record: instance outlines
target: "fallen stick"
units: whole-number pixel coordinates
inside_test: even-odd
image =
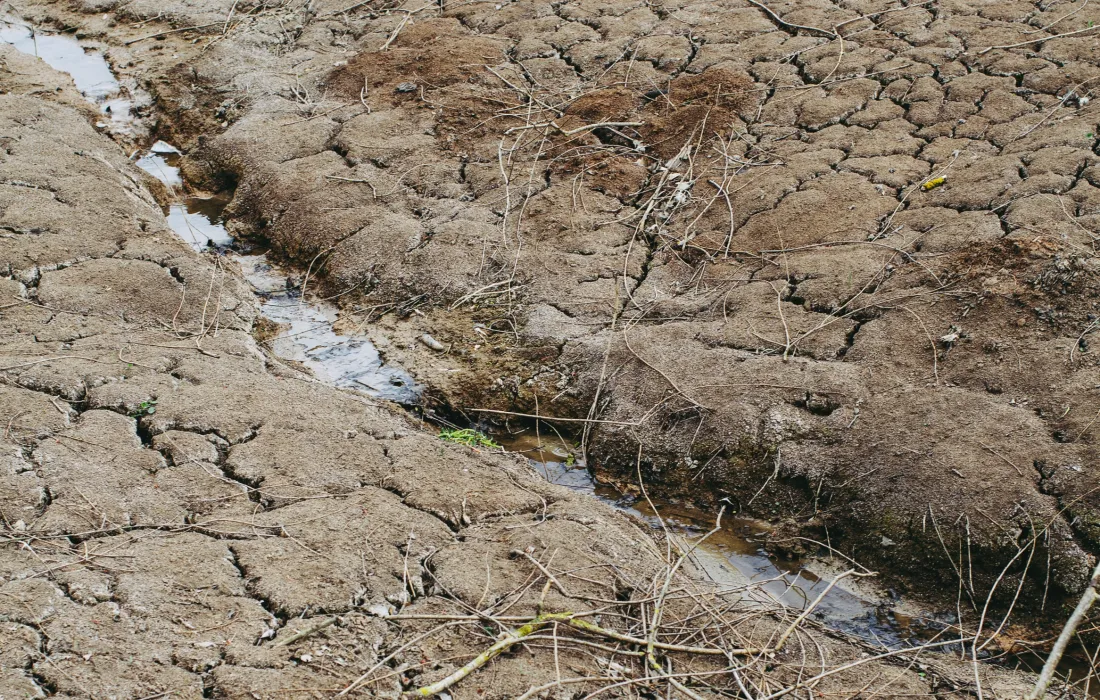
[[[169,30],[141,37],[124,42],[124,46],[128,46],[146,40],[177,33],[208,28],[214,26],[223,24],[223,21],[219,21],[202,25],[191,26],[177,29]]]
[[[337,618],[334,616],[310,628],[292,635],[284,640],[278,641],[271,646],[277,647],[288,646],[295,642],[310,636],[319,632],[330,626],[336,622]]]
[[[1097,588],[1100,583],[1100,563],[1098,563],[1087,587],[1074,611],[1066,623],[1043,667],[1036,685],[1029,694],[1025,696],[1025,700],[1037,700],[1044,697],[1064,653],[1075,633],[1077,628],[1092,606],[1100,597]]]
[[[481,408],[465,408],[464,410],[486,413],[505,415],[527,418],[532,418],[549,422],[568,422],[591,423],[606,424],[631,427],[637,427],[642,424],[637,422],[613,421],[593,419],[569,418],[557,417],[514,412]]]

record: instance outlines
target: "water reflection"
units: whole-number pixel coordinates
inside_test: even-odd
[[[760,605],[780,605],[801,611],[828,587],[833,575],[820,576],[811,570],[811,562],[779,559],[768,554],[761,545],[770,528],[763,521],[734,515],[723,517],[722,527],[699,546],[693,556],[694,564],[719,585],[733,589],[744,589],[752,583],[752,598]],[[714,515],[689,505],[667,500],[635,500],[596,482],[579,457],[580,450],[564,436],[541,423],[539,432],[529,428],[516,432],[492,431],[492,438],[508,451],[524,455],[535,469],[550,482],[596,496],[659,531],[664,526],[685,548],[715,526]],[[815,608],[813,615],[829,627],[875,642],[895,645],[925,633],[926,628],[912,618],[896,613],[881,599],[869,592],[850,588],[845,584],[833,587]]]
[[[21,52],[39,58],[52,68],[70,75],[78,91],[87,99],[98,106],[105,121],[99,124],[114,133],[129,135],[133,133],[132,99],[116,78],[103,55],[95,51],[88,51],[70,36],[58,34],[43,33],[13,18],[0,18],[0,43],[10,44]]]
[[[333,330],[333,326],[338,317],[338,308],[322,301],[303,301],[296,285],[288,281],[288,274],[271,263],[266,254],[246,254],[230,248],[240,247],[225,227],[224,211],[233,198],[231,193],[202,196],[185,194],[179,167],[181,154],[174,146],[158,141],[146,152],[140,154],[134,163],[164,183],[177,201],[166,209],[167,223],[178,236],[198,251],[217,250],[238,263],[244,276],[261,299],[260,312],[266,318],[280,325],[281,329],[272,342],[272,349],[278,357],[303,364],[319,379],[335,386],[357,390],[372,396],[407,404],[415,403],[419,397],[419,391],[412,377],[401,368],[385,363],[374,345],[365,337],[344,335]]]

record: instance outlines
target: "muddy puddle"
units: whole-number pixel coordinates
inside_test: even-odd
[[[708,536],[691,554],[692,561],[704,575],[725,589],[741,591],[750,583],[755,584],[745,602],[773,607],[777,604],[798,611],[815,601],[839,573],[851,567],[851,562],[828,558],[828,551],[809,559],[785,559],[769,553],[763,545],[772,528],[763,520],[728,514],[721,520],[721,529]],[[533,427],[511,433],[488,425],[478,426],[506,451],[523,455],[546,480],[598,498],[659,532],[665,527],[683,551],[715,528],[715,514],[686,503],[661,499],[638,499],[597,481],[581,460],[579,448],[566,435],[549,428],[537,432]],[[952,614],[932,614],[873,585],[849,578],[841,580],[814,606],[813,617],[824,626],[880,647],[897,648],[941,640],[954,621]],[[1073,680],[1086,678],[1093,673],[1088,650],[1078,645],[1070,648],[1059,667],[1060,676]],[[1039,672],[1046,658],[1045,652],[1025,650],[999,654],[995,660],[1006,667]],[[942,647],[937,653],[970,654],[969,648],[963,645]],[[1100,697],[1100,688],[1090,689],[1086,697]],[[978,657],[993,660],[994,652],[983,652]]]
[[[273,351],[281,358],[303,364],[320,379],[339,387],[361,391],[371,396],[408,404],[417,401],[419,392],[411,376],[403,370],[385,363],[374,345],[364,337],[342,335],[332,329],[338,315],[335,305],[304,300],[287,272],[281,270],[262,252],[234,239],[224,226],[224,212],[232,194],[203,195],[187,192],[179,171],[181,152],[170,144],[159,141],[134,154],[135,164],[165,184],[173,198],[165,213],[170,228],[198,252],[215,251],[239,264],[242,273],[261,299],[261,313],[283,329],[273,341]],[[27,54],[36,56],[57,70],[69,74],[83,96],[98,107],[105,120],[96,124],[116,135],[132,138],[137,132],[130,91],[118,81],[102,52],[86,48],[70,36],[43,32],[8,16],[0,19],[0,40]]]
[[[117,135],[131,137],[136,136],[137,128],[133,113],[135,100],[146,101],[145,95],[135,95],[136,91],[123,86],[116,77],[102,54],[94,50],[88,50],[73,38],[67,35],[44,32],[14,18],[0,16],[0,43],[10,44],[21,52],[38,57],[54,69],[70,75],[78,91],[90,102],[98,107],[103,118],[96,126]]]

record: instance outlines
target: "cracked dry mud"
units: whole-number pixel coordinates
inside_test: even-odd
[[[630,488],[637,469],[651,488],[780,520],[775,546],[806,552],[801,536],[820,539],[936,601],[938,594],[978,608],[999,576],[994,601],[1058,619],[1083,587],[1100,548],[1095,363],[1098,208],[1097,108],[1087,98],[1100,71],[1092,27],[1100,7],[1082,2],[775,2],[770,13],[747,0],[420,2],[328,0],[261,5],[230,0],[19,2],[8,3],[15,15],[101,43],[117,73],[154,95],[156,135],[183,148],[187,180],[209,191],[235,188],[229,226],[313,273],[320,295],[340,295],[348,328],[366,328],[389,360],[409,368],[442,410],[484,408],[590,420],[586,455],[605,477]],[[519,461],[443,445],[405,417],[279,363],[254,337],[259,321],[251,289],[215,258],[192,254],[167,229],[151,183],[93,124],[96,118],[63,76],[0,46],[0,270],[0,416],[6,453],[0,501],[10,544],[0,549],[3,695],[249,697],[291,689],[330,695],[428,627],[362,614],[386,598],[418,597],[405,611],[461,613],[521,588],[511,614],[534,615],[540,592],[522,589],[532,571],[511,549],[559,550],[557,566],[607,564],[579,596],[606,597],[661,570],[647,537],[603,505],[543,482]],[[556,677],[555,657],[538,648],[500,659],[454,694],[511,698]],[[432,637],[392,666],[436,681],[487,644],[463,627]],[[882,672],[900,678],[887,694],[949,694],[970,681],[943,659],[937,676],[871,665],[828,680],[851,694]],[[334,612],[342,622],[293,647],[272,645]],[[860,650],[814,633],[830,663]],[[593,673],[594,658],[571,648],[557,663]],[[399,672],[369,691],[394,694],[404,688]],[[983,666],[1011,697],[1016,678]],[[417,341],[426,331],[445,345],[442,354]],[[548,594],[556,610],[577,604]]]

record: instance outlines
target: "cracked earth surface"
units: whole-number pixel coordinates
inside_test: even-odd
[[[1010,567],[1000,594],[1035,609],[1079,592],[1100,546],[1095,439],[1096,233],[1100,233],[1096,106],[1087,99],[1098,71],[1092,27],[1100,9],[1085,2],[783,2],[610,0],[416,3],[327,1],[272,6],[214,0],[85,2],[12,4],[20,15],[104,43],[115,70],[151,91],[158,111],[156,133],[184,149],[188,181],[212,191],[234,186],[230,228],[264,240],[282,257],[314,269],[325,294],[340,294],[349,328],[365,324],[386,356],[410,369],[440,405],[592,419],[587,457],[608,479],[630,483],[638,465],[649,486],[781,520],[779,545],[799,550],[797,535],[823,539],[926,593],[955,588],[966,548],[965,596],[979,602],[1022,544],[1040,534],[1035,568]],[[648,574],[640,536],[603,508],[540,482],[519,463],[442,446],[402,418],[275,362],[251,336],[257,317],[249,288],[213,261],[189,253],[173,240],[143,178],[95,129],[62,78],[7,51],[0,174],[3,313],[4,518],[49,540],[53,549],[4,549],[6,618],[29,650],[7,669],[34,691],[143,696],[156,673],[179,673],[179,686],[229,696],[273,679],[303,687],[357,675],[335,664],[321,670],[253,641],[317,613],[345,613],[409,590],[407,561],[461,601],[481,602],[485,561],[501,562],[491,585],[507,592],[518,572],[496,542],[532,536]],[[363,617],[331,631],[348,667],[369,666],[405,627]],[[533,684],[526,676],[499,681],[491,692],[514,696]],[[548,509],[561,514],[532,531],[508,528]],[[446,346],[441,354],[416,341],[426,331]],[[154,397],[157,413],[132,417]]]

